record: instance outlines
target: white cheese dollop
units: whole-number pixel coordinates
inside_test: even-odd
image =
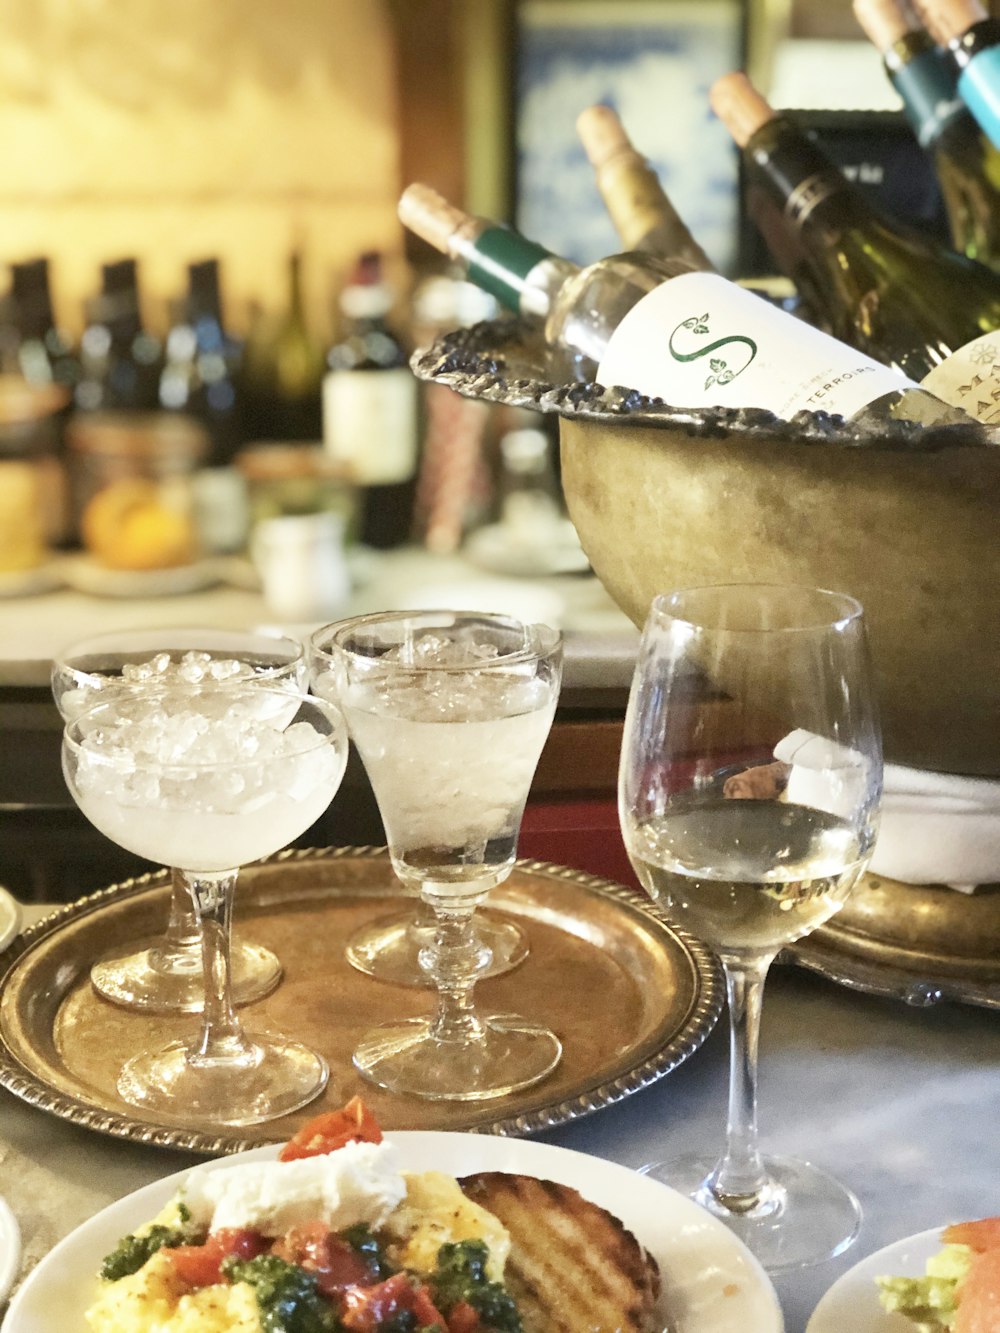
[[[258,1161],[193,1172],[181,1187],[177,1198],[190,1210],[192,1222],[213,1232],[226,1228],[250,1228],[272,1238],[282,1235],[292,1227],[320,1219],[333,1231],[363,1223],[377,1230],[406,1195],[406,1184],[397,1164],[397,1151],[390,1143],[351,1142],[329,1154],[289,1161]]]

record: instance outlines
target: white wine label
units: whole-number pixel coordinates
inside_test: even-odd
[[[364,485],[390,484],[408,480],[416,470],[418,435],[417,410],[417,382],[408,367],[384,370],[341,370],[328,373],[323,383],[323,431],[325,452],[351,468],[358,483]]]
[[[982,335],[962,347],[933,369],[921,382],[922,386],[942,400],[960,408],[980,421],[990,423],[1000,422],[1000,330]]]
[[[762,407],[785,419],[800,410],[824,411],[850,418],[874,400],[913,386],[905,377],[717,275],[694,272],[673,277],[646,295],[630,310],[613,334],[596,373],[602,385],[631,388],[681,409]]]

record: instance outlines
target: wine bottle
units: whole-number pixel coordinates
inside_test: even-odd
[[[81,371],[75,391],[75,405],[81,410],[155,411],[159,406],[159,383],[162,366],[162,345],[160,339],[146,329],[141,313],[137,261],[129,258],[102,265],[101,291],[87,303],[87,323],[80,344]]]
[[[71,392],[80,376],[79,362],[68,336],[57,327],[52,304],[48,262],[44,257],[10,264],[11,282],[12,320],[17,332],[17,366],[23,377],[33,384],[60,384]]]
[[[166,356],[159,389],[161,404],[165,408],[189,413],[203,422],[212,440],[211,463],[222,465],[231,461],[240,443],[240,420],[237,388],[242,345],[227,329],[223,316],[218,260],[208,259],[188,264],[188,289],[184,298],[178,302],[166,341]]]
[[[660,398],[678,408],[765,408],[784,418],[803,410],[874,420],[898,417],[928,421],[968,420],[964,414],[936,400],[896,372],[815,329],[717,274],[693,271],[684,263],[637,252],[615,255],[580,270],[507,227],[460,211],[427,185],[413,184],[404,191],[398,210],[403,224],[461,265],[472,279],[542,332],[552,356],[553,379],[582,378]]]
[[[576,123],[577,131],[595,173],[596,184],[620,239],[627,250],[645,251],[674,259],[697,270],[714,271],[715,266],[695,240],[663,189],[656,173],[631,142],[617,113],[609,105],[595,104],[581,112]]]
[[[994,268],[1000,268],[1000,154],[982,131],[957,92],[955,70],[905,0],[854,0],[854,12],[863,30],[882,55],[887,75],[903,103],[903,110],[920,145],[931,155],[946,211],[952,243],[957,250]]]
[[[979,0],[917,0],[917,9],[935,39],[947,49],[958,72],[957,86],[960,96],[995,146],[1000,147],[1000,20],[990,16]]]
[[[361,254],[339,296],[341,320],[340,335],[327,354],[327,371],[323,383],[323,436],[326,452],[347,468],[364,491],[361,537],[366,544],[383,550],[406,542],[411,528],[418,446],[418,415],[417,382],[408,365],[408,352],[388,321],[395,294],[386,280],[382,254],[372,251]]]
[[[711,104],[743,151],[746,168],[746,198],[749,211],[782,269],[791,277],[825,328],[833,335],[918,382],[947,357],[978,336],[1000,325],[1000,274],[879,213],[788,115],[776,113],[742,73],[731,73],[713,83],[710,94]]]
[[[325,370],[325,347],[310,327],[306,314],[302,278],[302,256],[294,250],[288,260],[288,293],[286,307],[275,324],[262,321],[248,336],[244,351],[239,385],[244,417],[242,436],[244,440],[300,440],[316,442],[322,438],[322,381]]]

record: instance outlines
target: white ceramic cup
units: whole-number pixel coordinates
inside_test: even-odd
[[[250,549],[252,559],[261,579],[263,595],[269,611],[277,619],[287,622],[298,622],[330,619],[343,610],[350,593],[350,579],[345,554],[344,521],[341,515],[326,511],[312,514],[279,516],[258,521],[251,534]]]

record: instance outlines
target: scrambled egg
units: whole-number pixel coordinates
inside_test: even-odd
[[[212,1286],[193,1291],[175,1275],[171,1259],[157,1251],[137,1273],[114,1282],[101,1280],[98,1297],[85,1314],[93,1333],[263,1333],[253,1288],[245,1283]],[[435,1270],[438,1251],[442,1244],[480,1238],[487,1244],[490,1256],[488,1271],[491,1280],[501,1281],[510,1247],[509,1234],[496,1217],[466,1197],[453,1177],[434,1171],[416,1174],[405,1173],[407,1194],[380,1231],[392,1263],[419,1273]],[[145,1232],[154,1224],[175,1225],[179,1220],[175,1200],[139,1231]]]
[[[501,1282],[510,1248],[508,1232],[496,1217],[464,1195],[455,1179],[447,1174],[432,1171],[418,1174],[406,1174],[407,1195],[383,1227],[383,1235],[395,1242],[388,1247],[389,1258],[396,1264],[416,1272],[431,1272],[436,1268],[438,1251],[443,1244],[481,1238],[489,1249],[488,1275],[491,1281]]]
[[[87,1322],[96,1333],[263,1333],[253,1288],[244,1283],[207,1287],[193,1292],[176,1277],[171,1259],[158,1251],[137,1273],[114,1282],[101,1281],[99,1297],[86,1313]]]

